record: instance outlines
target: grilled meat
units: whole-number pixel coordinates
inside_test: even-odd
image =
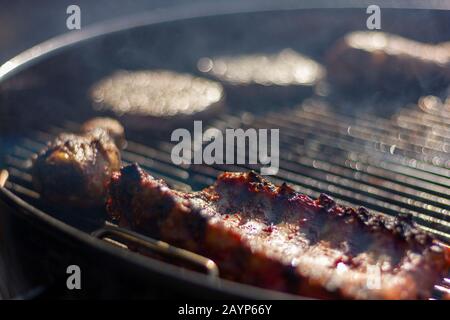
[[[338,205],[329,196],[323,195],[315,200],[296,192],[287,185],[275,186],[254,173],[223,173],[213,186],[196,193],[184,193],[171,190],[163,181],[155,179],[136,165],[130,165],[113,174],[110,186],[107,208],[111,218],[118,221],[119,225],[160,239],[211,258],[218,264],[221,274],[225,278],[266,288],[322,298],[389,299],[413,299],[429,297],[434,284],[448,269],[448,249],[435,243],[431,237],[415,229],[407,218],[391,219],[370,214],[363,207],[356,210]]]
[[[43,150],[38,155],[34,161],[32,172],[34,186],[44,200],[68,206],[84,207],[103,206],[107,192],[107,185],[113,172],[120,169],[121,162],[119,149],[111,136],[108,132],[116,132],[122,126],[114,120],[110,119],[109,124],[103,121],[103,127],[94,127],[92,122],[84,125],[82,134],[62,133]],[[116,139],[123,141],[116,134]]]
[[[206,73],[220,81],[224,85],[230,105],[237,106],[241,105],[247,109],[257,112],[264,103],[264,111],[274,105],[284,104],[288,105],[300,101],[313,93],[313,86],[320,82],[325,76],[325,68],[315,61],[291,49],[285,49],[275,54],[256,54],[227,57],[203,58],[198,61],[198,67],[199,71]]]
[[[91,88],[90,96],[96,109],[114,113],[128,127],[141,130],[152,130],[156,127],[160,130],[175,127],[191,119],[199,120],[224,109],[224,90],[220,84],[211,80],[190,75],[164,70],[141,70],[139,71],[119,71],[102,79]]]
[[[441,89],[450,83],[450,47],[448,43],[438,44],[437,45],[421,43],[394,35],[380,32],[363,31],[365,32],[354,32],[347,35],[336,44],[327,55],[327,67],[330,80],[342,88],[349,88],[353,92],[355,87],[369,87],[377,90],[394,91],[397,95],[400,89]]]

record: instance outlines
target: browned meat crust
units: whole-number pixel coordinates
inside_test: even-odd
[[[425,89],[439,90],[447,86],[450,80],[450,48],[449,43],[435,45],[418,42],[383,32],[360,31],[348,34],[335,45],[327,54],[327,63],[328,75],[331,81],[342,88],[348,88],[354,91],[355,85],[359,88],[366,87],[376,90],[380,89],[398,94],[400,89],[407,89],[411,91],[419,89]]]
[[[119,170],[121,165],[120,154],[119,150],[109,132],[102,128],[92,128],[92,130],[87,130],[81,135],[64,133],[60,135],[45,148],[40,153],[34,161],[32,172],[33,180],[36,189],[46,201],[68,206],[85,207],[100,206],[104,205],[107,192],[107,185],[111,177],[112,172]]]
[[[254,173],[223,173],[214,185],[198,193],[182,193],[169,189],[163,181],[156,180],[136,165],[131,165],[113,174],[107,206],[110,216],[121,225],[210,257],[218,264],[222,277],[262,287],[320,298],[392,299],[413,299],[429,297],[433,286],[448,270],[448,249],[435,244],[432,238],[412,227],[407,218],[391,219],[373,215],[363,208],[356,210],[338,205],[329,196],[321,195],[317,201],[296,192],[286,185],[275,186]]]
[[[100,129],[105,130],[108,134],[114,141],[117,147],[124,148],[126,144],[125,133],[124,128],[118,121],[111,118],[103,117],[97,117],[89,120],[83,123],[81,127],[81,133],[85,134],[89,134],[95,131]]]

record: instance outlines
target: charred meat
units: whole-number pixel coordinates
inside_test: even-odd
[[[371,214],[364,208],[354,209],[338,205],[330,197],[323,195],[315,200],[296,192],[287,185],[275,186],[254,173],[223,173],[214,185],[200,192],[184,193],[172,190],[161,180],[157,180],[135,165],[130,165],[113,174],[110,186],[107,208],[111,218],[122,226],[160,239],[211,258],[218,264],[222,277],[232,280],[271,289],[320,298],[381,299],[416,299],[429,297],[433,286],[448,270],[448,248],[435,243],[433,239],[412,226],[412,222],[406,217],[395,219]]]
[[[103,206],[107,192],[107,185],[113,172],[120,169],[121,161],[119,149],[115,141],[123,141],[123,135],[117,133],[121,125],[114,120],[110,119],[101,123],[96,119],[98,126],[94,127],[92,122],[84,124],[82,134],[62,133],[43,150],[38,155],[34,161],[32,173],[33,177],[33,182],[37,190],[46,201],[69,206],[84,207]],[[111,135],[110,132],[116,132],[116,135]]]

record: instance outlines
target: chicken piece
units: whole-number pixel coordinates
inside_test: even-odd
[[[121,225],[211,258],[219,267],[221,276],[236,281],[271,289],[320,298],[381,299],[417,299],[430,297],[433,285],[448,273],[448,248],[435,242],[432,237],[414,228],[407,217],[394,219],[371,214],[364,208],[354,209],[338,205],[328,196],[322,195],[316,200],[296,192],[287,185],[275,186],[254,173],[223,173],[214,185],[200,192],[185,193],[172,190],[161,180],[156,180],[136,165],[130,165],[112,175],[107,206],[110,217]]]
[[[119,148],[109,132],[123,133],[123,129],[119,123],[111,119],[107,120],[103,119],[103,127],[93,127],[94,122],[86,122],[82,128],[85,133],[79,134],[62,133],[44,149],[39,154],[34,160],[32,172],[34,186],[44,200],[49,202],[65,206],[86,207],[103,206],[107,192],[107,186],[113,172],[119,170],[121,165],[121,158]],[[121,144],[124,136],[115,134],[116,138]]]

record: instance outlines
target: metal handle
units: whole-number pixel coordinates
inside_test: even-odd
[[[118,246],[125,245],[126,242],[143,247],[151,251],[166,257],[180,259],[178,260],[187,262],[204,270],[210,279],[216,280],[219,275],[219,270],[215,262],[210,259],[187,250],[175,247],[165,242],[154,239],[120,227],[118,227],[109,225],[93,232],[92,235],[97,238],[104,240],[110,236],[114,237],[113,239],[113,244],[118,245],[118,244],[114,242],[120,242]]]

